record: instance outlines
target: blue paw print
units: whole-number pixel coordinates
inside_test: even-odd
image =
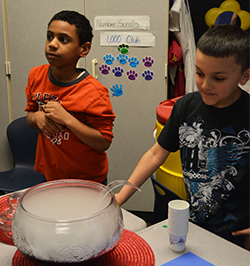
[[[106,65],[102,65],[99,67],[99,71],[100,70],[102,74],[106,75],[109,74],[110,68],[110,67],[105,64]]]
[[[128,56],[127,55],[119,54],[121,55],[117,56],[117,60],[118,60],[120,64],[126,64],[128,60]]]
[[[139,60],[135,57],[131,57],[133,58],[129,58],[128,62],[129,60],[129,65],[134,68],[136,68],[139,64]]]
[[[112,71],[116,77],[121,77],[123,74],[124,69],[123,71],[123,69],[119,67],[115,67]]]
[[[145,70],[142,74],[142,75],[144,78],[144,79],[148,81],[153,79],[153,77],[154,73],[148,70]]]
[[[115,85],[113,85],[111,89],[111,91],[113,91],[112,95],[118,97],[122,95],[123,94],[122,85],[123,84],[120,84],[120,88],[118,84]]]
[[[107,65],[112,65],[115,59],[115,57],[110,54],[106,54],[103,58],[103,59]]]
[[[133,80],[135,80],[137,78],[138,74],[136,71],[132,70],[131,70],[127,72],[127,75],[128,79]]]
[[[144,64],[144,66],[149,67],[151,67],[153,65],[154,61],[154,59],[150,57],[147,56],[143,58],[142,61]]]

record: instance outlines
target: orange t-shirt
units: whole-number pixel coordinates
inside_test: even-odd
[[[33,112],[38,110],[43,111],[45,106],[48,101],[58,101],[63,107],[80,121],[85,124],[98,130],[107,140],[111,142],[113,137],[112,129],[115,116],[113,112],[107,88],[94,78],[84,69],[85,73],[75,80],[70,82],[59,82],[52,77],[50,65],[42,65],[31,69],[27,86],[25,90],[27,97],[27,105],[24,111]],[[51,137],[39,132],[36,155],[35,170],[40,172],[46,176],[47,180],[64,179],[83,179],[101,182],[105,180],[108,172],[108,162],[106,153],[98,151],[85,144],[76,137],[69,129],[65,128],[65,130]]]

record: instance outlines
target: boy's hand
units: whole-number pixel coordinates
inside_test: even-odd
[[[121,202],[120,196],[119,193],[116,193],[115,196],[115,198],[118,204],[121,205],[122,205]]]
[[[34,116],[35,123],[40,130],[47,135],[51,136],[62,131],[63,130],[63,126],[45,117],[45,113],[41,111],[38,111],[33,114],[35,117]]]
[[[248,250],[250,250],[250,228],[248,228],[246,229],[233,232],[232,233],[233,236],[239,236],[243,235],[244,236],[245,234],[245,248]]]
[[[57,102],[51,101],[47,103],[45,107],[45,117],[52,120],[57,123],[61,125],[65,125],[65,121],[70,117],[71,117],[71,114],[70,114],[63,108],[64,107]]]

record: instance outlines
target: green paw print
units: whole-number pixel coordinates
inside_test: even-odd
[[[122,54],[127,54],[129,51],[129,46],[124,44],[120,45],[119,44],[118,51],[122,52],[120,53]]]

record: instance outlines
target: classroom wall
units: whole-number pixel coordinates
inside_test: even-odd
[[[52,15],[63,9],[74,9],[84,14],[84,0],[42,0],[23,0],[19,1],[15,0],[1,0],[0,11],[0,36],[4,36],[4,7],[6,7],[6,11],[8,22],[8,32],[10,53],[9,53],[11,65],[11,77],[6,76],[5,72],[6,52],[0,53],[0,106],[1,110],[0,121],[0,171],[5,171],[11,169],[13,162],[6,135],[6,128],[11,120],[25,115],[24,109],[26,104],[24,89],[25,89],[29,72],[32,67],[40,64],[47,63],[44,54],[45,31],[48,22]],[[204,17],[207,10],[213,7],[217,7],[221,1],[215,0],[208,1],[206,0],[189,0],[195,34],[197,40],[207,28],[204,21]],[[149,201],[145,202],[144,210],[152,210],[153,206],[153,197],[152,190],[148,187]],[[248,1],[242,0],[237,1],[242,5],[242,9],[249,10]],[[6,38],[0,38],[0,47],[1,51],[5,51],[5,42]],[[136,199],[131,201],[129,206],[134,206],[133,209],[137,209],[137,204]],[[11,81],[11,87],[8,87],[9,81]],[[45,18],[43,20],[39,19],[41,17]]]
[[[12,157],[10,149],[8,145],[7,139],[6,136],[6,128],[10,120],[9,113],[9,106],[8,102],[9,98],[8,95],[7,81],[8,77],[6,77],[5,72],[5,42],[4,44],[5,39],[4,38],[0,38],[0,50],[2,51],[0,54],[0,63],[1,61],[0,68],[0,111],[1,115],[0,116],[0,171],[4,171],[10,169],[12,165]],[[0,36],[4,36],[3,18],[1,15],[0,32]],[[0,5],[0,15],[4,14],[3,13],[3,7],[4,6]]]

